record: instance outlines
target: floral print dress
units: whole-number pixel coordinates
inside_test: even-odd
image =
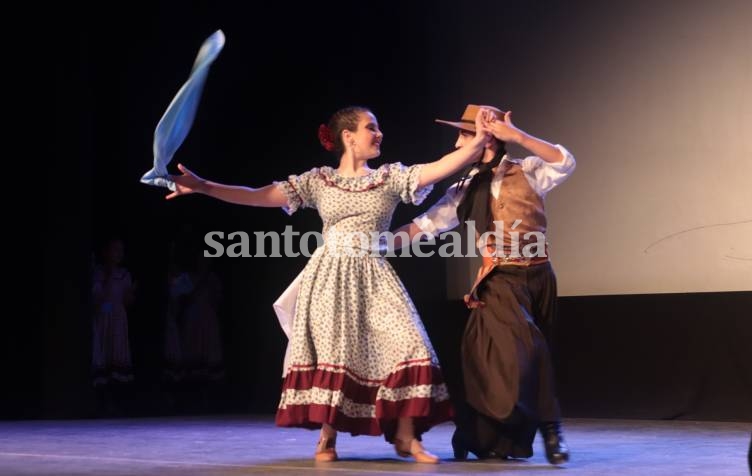
[[[394,210],[399,202],[420,204],[430,192],[431,186],[418,189],[421,165],[407,166],[395,163],[384,165],[362,177],[343,177],[330,167],[316,168],[278,183],[289,201],[285,209],[290,215],[303,206],[317,209],[323,221],[324,244],[315,251],[301,274],[283,377],[282,393],[276,418],[278,426],[317,428],[324,422],[350,434],[383,435],[392,442],[398,417],[414,417],[416,436],[453,416],[449,397],[436,356],[415,307],[403,285],[386,259],[368,248],[371,236],[388,230]]]

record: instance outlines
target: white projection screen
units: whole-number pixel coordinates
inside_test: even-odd
[[[527,43],[524,50],[496,58],[491,65],[468,61],[463,95],[513,111],[515,124],[534,135],[567,146],[577,158],[577,169],[570,179],[546,196],[552,257],[561,296],[752,291],[752,0],[733,0],[715,2],[601,2],[574,2],[547,16],[542,14],[539,27],[534,21],[515,47]],[[455,258],[447,260],[449,296],[460,298],[475,273],[477,262]]]

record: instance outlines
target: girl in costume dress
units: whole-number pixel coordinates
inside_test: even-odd
[[[131,382],[133,378],[127,308],[133,303],[135,286],[128,270],[121,266],[124,255],[124,246],[122,240],[114,238],[106,242],[101,251],[100,262],[93,267],[91,295],[92,299],[92,370],[93,385],[97,387],[99,402],[109,410],[114,404],[113,385]]]
[[[419,462],[436,463],[439,459],[425,450],[420,443],[420,435],[434,425],[449,420],[453,413],[438,361],[415,308],[402,283],[384,257],[370,251],[368,238],[365,244],[361,238],[388,231],[393,212],[399,202],[421,204],[435,183],[453,174],[477,159],[489,141],[488,127],[495,117],[483,108],[475,118],[478,133],[468,145],[430,163],[408,166],[392,162],[371,170],[368,161],[379,156],[383,137],[374,113],[364,107],[347,107],[336,112],[327,124],[319,127],[319,138],[324,148],[339,156],[339,167],[319,167],[258,189],[207,182],[179,164],[182,175],[169,177],[177,186],[167,199],[190,193],[202,193],[227,202],[252,206],[281,207],[290,215],[300,208],[316,208],[323,222],[324,244],[313,253],[300,277],[276,423],[285,427],[322,428],[315,455],[317,461],[337,460],[335,446],[337,431],[369,435],[384,435],[400,456],[410,456]]]

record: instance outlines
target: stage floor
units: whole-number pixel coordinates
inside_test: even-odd
[[[534,456],[528,460],[512,461],[469,460],[465,462],[453,461],[450,441],[454,425],[443,424],[424,435],[424,445],[443,459],[439,465],[416,464],[399,458],[381,437],[339,435],[338,452],[342,460],[334,463],[313,463],[312,455],[318,432],[274,427],[272,416],[223,416],[119,419],[20,421],[0,421],[0,475],[169,475],[229,475],[260,474],[281,475],[306,473],[340,475],[353,474],[376,475],[405,474],[487,474],[499,472],[508,475],[550,475],[559,469],[546,463],[540,439],[536,439]],[[572,454],[572,460],[562,467],[571,475],[623,475],[656,476],[695,475],[732,476],[749,474],[747,459],[752,423],[585,419],[572,419],[564,421],[564,433]]]

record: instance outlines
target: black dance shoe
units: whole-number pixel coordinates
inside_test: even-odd
[[[546,457],[549,463],[555,465],[559,465],[569,461],[569,450],[562,436],[561,431],[560,422],[545,422],[540,425],[540,430],[543,440],[545,449]]]
[[[466,460],[468,456],[468,450],[465,446],[457,430],[455,430],[451,442],[453,450],[454,458],[457,460]]]

